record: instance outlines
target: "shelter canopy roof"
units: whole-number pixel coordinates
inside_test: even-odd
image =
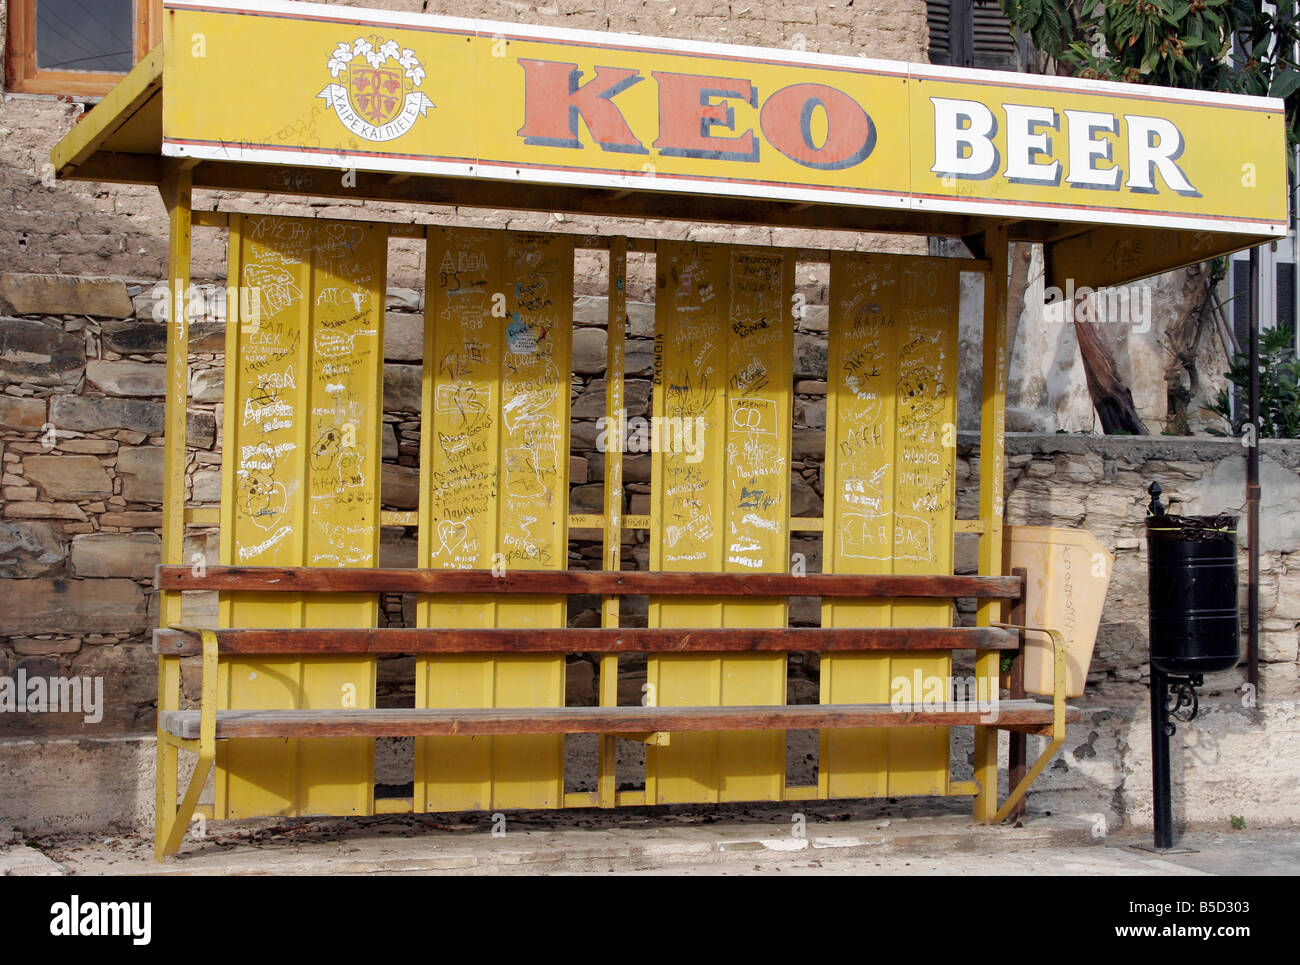
[[[1012,239],[1045,243],[1050,284],[1104,285],[1132,280],[1286,235],[1288,224],[1283,106],[1280,100],[973,70],[272,0],[166,0],[164,39],[51,153],[58,176],[81,180],[157,184],[178,165],[190,168],[194,187],[440,204],[977,238],[988,227],[1004,222]]]

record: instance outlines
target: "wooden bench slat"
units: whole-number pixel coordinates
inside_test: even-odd
[[[786,574],[649,572],[641,571],[512,571],[498,578],[489,570],[212,566],[198,576],[191,567],[162,565],[156,571],[155,586],[166,591],[211,590],[230,592],[372,592],[440,594],[509,593],[608,595],[785,597],[793,596],[879,598],[989,598],[1018,599],[1022,592],[1021,580],[1015,576],[999,576],[812,574],[797,576]]]
[[[215,630],[220,655],[396,653],[653,652],[658,653],[900,650],[1015,649],[1019,643],[1017,633],[999,628],[908,628],[893,627],[844,629],[788,628],[531,628],[527,629],[403,628],[248,628]],[[202,652],[199,634],[187,630],[161,629],[154,631],[155,653],[170,656],[191,656]]]
[[[681,732],[719,730],[773,730],[892,726],[954,726],[988,724],[987,714],[967,705],[929,706],[913,705],[898,709],[888,704],[818,705],[773,706],[496,708],[454,708],[218,711],[217,739],[254,738],[476,736],[543,734]],[[1051,724],[1053,706],[1027,699],[1000,701],[994,726],[1024,726]],[[163,731],[185,739],[197,739],[200,723],[199,711],[164,711],[159,718]],[[1078,720],[1078,708],[1067,708],[1067,720]]]

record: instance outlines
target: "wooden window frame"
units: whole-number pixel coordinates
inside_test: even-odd
[[[97,97],[105,95],[124,77],[125,73],[38,69],[36,59],[36,0],[10,0],[8,7],[5,70],[5,89],[7,93],[23,93]],[[134,37],[133,64],[139,62],[162,38],[162,0],[134,0]]]

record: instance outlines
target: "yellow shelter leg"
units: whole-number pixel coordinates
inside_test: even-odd
[[[176,746],[169,741],[160,726],[156,732],[157,747],[155,785],[155,858],[160,861],[164,856],[164,842],[170,830],[169,819],[174,815],[177,799],[177,777],[178,755]],[[180,658],[159,657],[158,661],[159,679],[159,697],[156,711],[160,715],[166,710],[179,710]]]
[[[985,256],[990,260],[990,270],[985,280],[982,396],[981,411],[979,516],[985,527],[979,538],[978,572],[984,576],[1001,573],[1004,514],[1004,483],[1005,401],[1008,357],[1007,329],[1008,236],[1004,225],[986,230],[984,237]],[[992,727],[975,727],[974,732],[974,776],[978,789],[974,802],[974,821],[989,822],[995,817],[998,788],[998,731]],[[988,680],[990,688],[998,686],[1000,657],[998,651],[977,651],[975,672],[977,681]],[[977,611],[977,625],[988,626],[1000,618],[1000,600],[983,600]]]
[[[216,634],[211,628],[192,630],[201,635],[203,649],[202,660],[199,753],[197,762],[179,809],[172,814],[170,800],[164,813],[163,831],[160,841],[155,839],[156,856],[160,861],[163,856],[175,853],[179,848],[198,804],[198,800],[215,760],[215,740],[217,705],[218,644]],[[175,746],[167,743],[173,763],[172,776],[173,796],[174,801],[175,773]],[[165,743],[160,732],[160,748]]]
[[[169,217],[169,298],[166,373],[166,395],[161,563],[176,564],[183,562],[186,435],[189,378],[188,357],[187,291],[190,281],[192,215],[191,210],[191,177],[188,169],[180,162],[164,178],[159,189]],[[156,740],[155,857],[161,860],[177,793],[177,750],[158,729]],[[157,714],[179,708],[180,668],[177,659],[160,658]],[[181,620],[182,594],[173,592],[161,595],[160,616],[162,626]]]

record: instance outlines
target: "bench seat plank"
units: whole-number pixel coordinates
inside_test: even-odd
[[[165,591],[282,592],[366,592],[447,594],[498,593],[685,596],[785,597],[792,596],[881,598],[902,597],[929,598],[992,598],[1019,599],[1023,588],[1017,576],[986,576],[857,574],[709,573],[626,571],[511,571],[498,577],[489,570],[296,567],[210,566],[200,575],[190,566],[161,565],[156,570],[155,587]]]
[[[969,704],[907,705],[900,709],[888,704],[775,706],[494,708],[435,708],[218,711],[216,739],[263,738],[451,736],[482,736],[527,734],[630,733],[724,730],[772,730],[887,726],[956,726],[988,723],[987,715]],[[1021,727],[1051,724],[1052,705],[1025,699],[999,701],[995,726]],[[182,739],[197,739],[200,725],[199,711],[165,711],[159,716],[162,730]],[[1078,708],[1067,708],[1067,720],[1078,720]]]
[[[1015,631],[986,627],[891,627],[839,629],[807,628],[533,628],[529,629],[405,628],[248,628],[215,630],[220,655],[320,655],[337,654],[587,652],[607,653],[638,652],[672,653],[904,650],[921,651],[961,649],[1008,650],[1020,645]],[[155,653],[167,656],[189,656],[201,653],[200,637],[192,631],[177,629],[154,630]]]

